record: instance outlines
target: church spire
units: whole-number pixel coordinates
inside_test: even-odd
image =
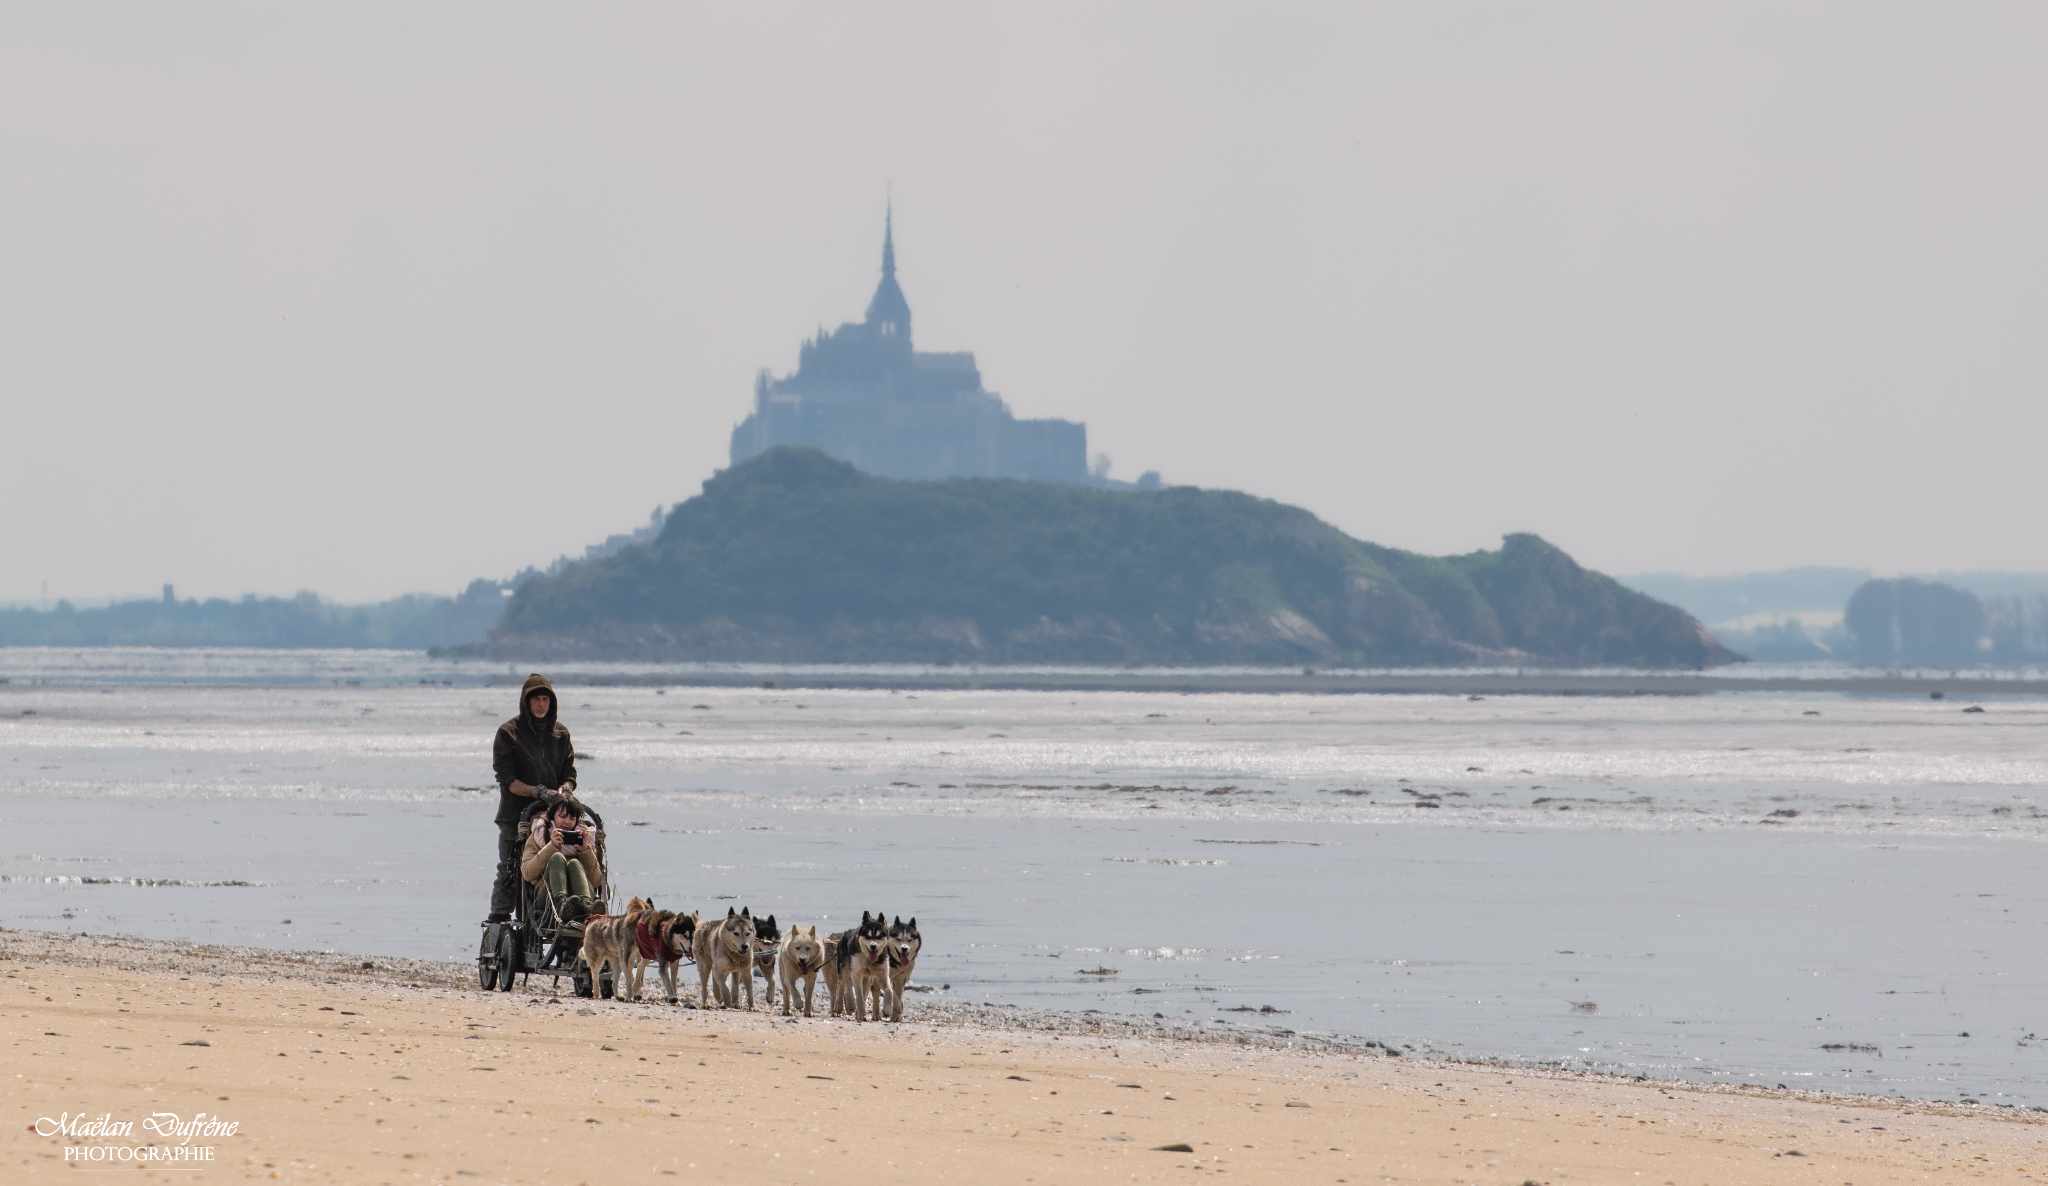
[[[911,335],[911,314],[907,301],[897,281],[893,232],[893,197],[885,209],[885,227],[881,280],[866,310],[866,324],[882,336],[902,338],[907,344]]]
[[[885,281],[893,279],[895,274],[895,258],[893,240],[893,199],[892,197],[885,208],[885,232],[882,268]]]

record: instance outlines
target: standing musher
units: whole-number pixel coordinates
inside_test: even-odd
[[[547,677],[533,672],[522,685],[518,715],[499,726],[494,737],[494,770],[501,792],[495,820],[498,828],[498,861],[487,924],[508,922],[518,892],[520,859],[525,838],[518,825],[527,800],[573,799],[576,786],[573,744],[568,730],[558,723],[556,696]]]

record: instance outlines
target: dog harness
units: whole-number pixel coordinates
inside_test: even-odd
[[[635,929],[635,939],[641,958],[649,960],[659,960],[662,956],[668,935],[673,926],[673,920],[663,923],[658,929],[650,926],[651,919],[644,917],[637,922]]]

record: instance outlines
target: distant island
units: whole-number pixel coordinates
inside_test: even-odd
[[[585,658],[710,661],[1413,665],[1519,664],[1697,669],[1738,660],[1689,615],[1582,567],[1536,535],[1508,535],[1500,550],[1434,558],[1355,540],[1299,508],[1235,492],[1178,487],[1134,491],[998,479],[911,481],[872,476],[814,450],[782,447],[714,475],[698,496],[673,508],[653,538],[536,574],[519,583],[490,639],[452,654],[526,660]]]

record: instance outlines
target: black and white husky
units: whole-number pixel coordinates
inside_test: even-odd
[[[775,1003],[775,994],[777,979],[777,959],[782,936],[774,915],[754,918],[755,930],[754,961],[753,974],[758,974],[766,980],[766,1004],[772,1007]]]
[[[906,923],[900,916],[893,920],[888,932],[887,973],[890,1003],[890,1021],[901,1022],[905,991],[921,950],[921,939],[915,915]]]
[[[831,1000],[830,1015],[835,1016],[849,1012],[859,1021],[868,1020],[867,1005],[873,1001],[873,1019],[881,1020],[883,998],[888,994],[887,958],[890,947],[885,916],[864,911],[860,926],[831,936],[826,941],[825,973]]]

